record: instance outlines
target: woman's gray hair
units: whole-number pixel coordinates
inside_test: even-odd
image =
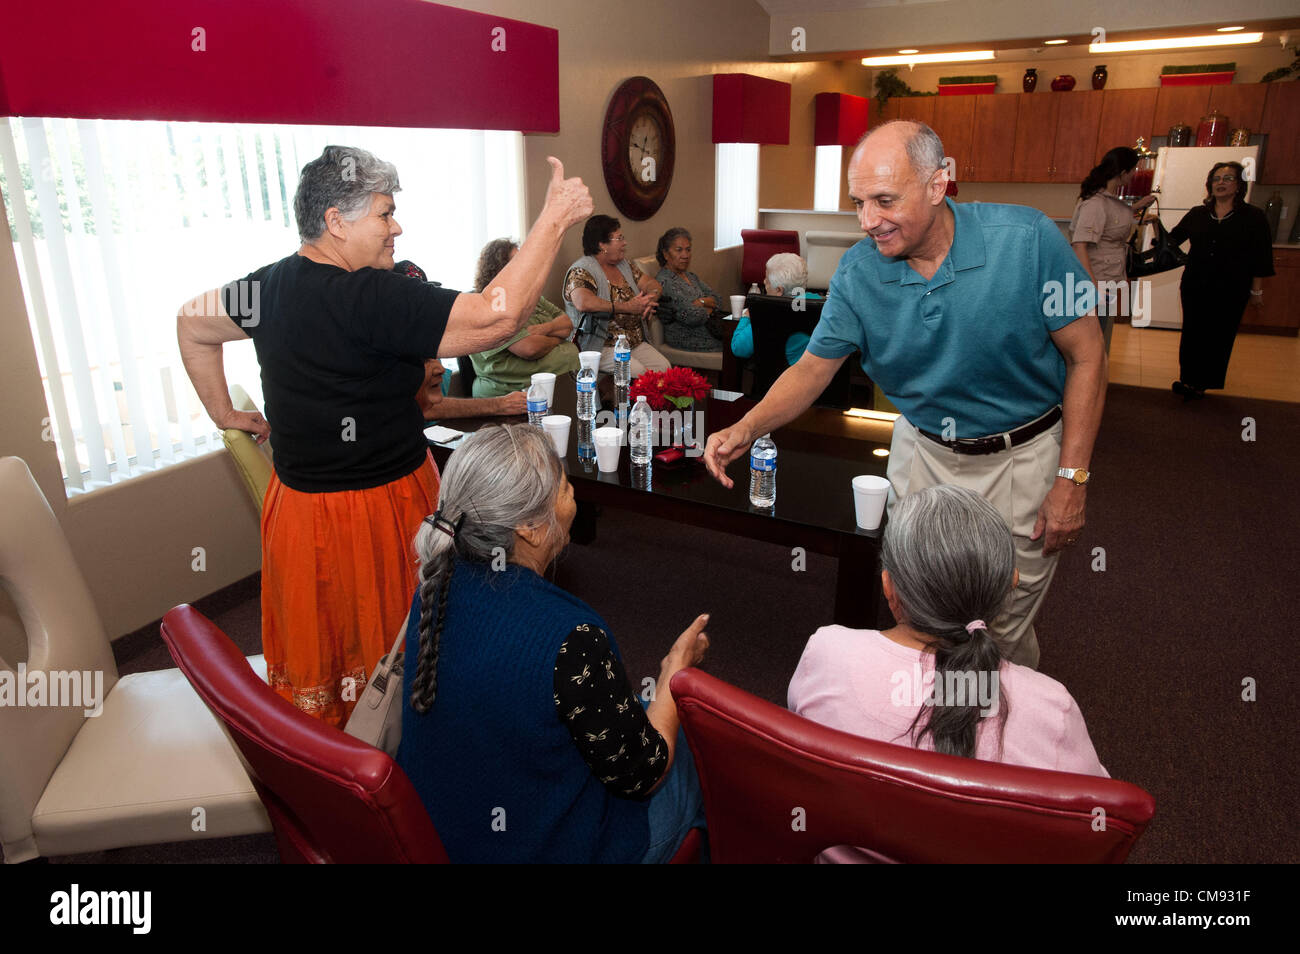
[[[294,212],[301,240],[308,243],[318,240],[326,230],[325,213],[330,207],[338,208],[345,221],[354,221],[369,212],[372,194],[392,195],[401,189],[395,166],[360,148],[331,145],[326,147],[320,156],[303,167],[294,200]]]
[[[513,553],[515,528],[557,521],[554,504],[565,474],[551,440],[537,427],[525,424],[486,426],[466,437],[452,454],[441,479],[438,508],[444,518],[454,523],[464,514],[464,522],[453,540],[458,557],[490,563],[498,546],[508,559]],[[422,565],[428,563],[452,546],[453,539],[425,522],[415,538],[415,551]]]
[[[1011,588],[1015,566],[1015,547],[1011,532],[1000,514],[985,498],[968,489],[951,485],[939,485],[912,493],[898,500],[890,514],[881,550],[881,567],[889,572],[908,623],[921,632],[945,638],[965,638],[965,625],[976,619],[992,620],[999,615]]]
[[[560,531],[554,503],[564,479],[563,467],[552,443],[541,429],[525,424],[487,426],[469,435],[451,455],[441,483],[436,526],[429,517],[421,525],[413,544],[420,563],[418,590],[420,603],[419,634],[410,702],[417,713],[426,714],[436,698],[438,658],[451,578],[459,561],[489,564],[504,556],[507,562],[514,552],[516,528],[546,525],[550,536]]]
[[[793,253],[779,253],[769,258],[765,267],[767,284],[781,286],[784,297],[792,297],[796,294],[795,289],[806,289],[808,274],[807,264],[801,256]]]

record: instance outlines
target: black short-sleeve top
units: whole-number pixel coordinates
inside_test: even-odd
[[[416,393],[424,377],[424,359],[436,356],[457,293],[396,272],[366,268],[350,272],[294,254],[222,287],[225,312],[253,339],[261,371],[266,416],[273,433],[276,473],[285,485],[301,492],[328,492],[374,488],[410,474],[425,461],[427,450]]]

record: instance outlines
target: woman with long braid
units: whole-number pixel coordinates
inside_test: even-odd
[[[994,620],[1016,582],[1014,542],[998,511],[978,493],[951,485],[939,485],[902,497],[891,514],[882,545],[882,588],[898,625],[883,632],[827,626],[811,637],[788,689],[789,708],[809,719],[861,736],[967,757],[1105,777],[1079,708],[1062,684],[1037,671],[1005,661],[985,621]]]
[[[669,687],[670,678],[680,669],[699,664],[709,644],[701,615],[680,635],[662,662],[654,699],[643,709],[606,624],[591,607],[542,578],[565,544],[576,510],[573,493],[550,441],[540,429],[524,425],[488,426],[470,435],[451,456],[442,481],[439,510],[425,520],[414,542],[421,569],[407,628],[402,740],[397,759],[421,796],[451,860],[458,862],[656,862],[670,859],[691,827],[703,827],[702,796]]]

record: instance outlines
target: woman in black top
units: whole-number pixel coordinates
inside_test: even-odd
[[[195,390],[216,426],[251,431],[262,441],[275,429],[275,469],[264,501],[262,523],[262,636],[271,687],[298,708],[331,724],[343,726],[366,680],[405,617],[416,585],[409,543],[424,516],[437,506],[438,475],[423,438],[423,414],[415,396],[426,376],[425,359],[466,354],[493,346],[513,335],[530,315],[566,230],[592,212],[592,200],[579,179],[565,179],[557,159],[539,221],[509,266],[482,293],[459,293],[393,271],[395,240],[402,232],[394,217],[398,170],[361,149],[331,146],[303,169],[293,205],[302,245],[294,254],[186,303],[178,315],[179,349]],[[262,374],[266,417],[233,410],[223,373],[221,344],[252,336]]]
[[[1176,246],[1190,239],[1190,254],[1181,282],[1183,325],[1179,351],[1180,378],[1171,388],[1187,400],[1204,397],[1205,389],[1223,389],[1229,358],[1247,301],[1257,307],[1262,306],[1262,278],[1274,275],[1270,232],[1264,212],[1244,201],[1247,185],[1240,162],[1215,163],[1206,179],[1207,197],[1202,206],[1189,210],[1170,234]]]

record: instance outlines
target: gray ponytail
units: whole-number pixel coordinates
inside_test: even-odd
[[[882,544],[881,567],[889,571],[907,624],[935,638],[935,683],[940,686],[946,673],[981,674],[1002,693],[996,677],[1003,656],[986,625],[968,632],[967,625],[977,620],[992,621],[1000,614],[1011,588],[1015,565],[1015,547],[1011,532],[997,510],[983,497],[967,489],[951,485],[939,485],[907,495],[894,506]],[[981,715],[979,704],[955,706],[947,698],[943,706],[923,707],[912,726],[914,743],[930,734],[936,751],[967,756],[973,755]],[[1005,699],[1000,699],[997,716],[1004,727],[1007,709]],[[928,710],[928,719],[918,733],[921,720]]]
[[[563,469],[549,438],[538,428],[524,424],[487,426],[468,436],[451,455],[441,483],[437,521],[426,518],[415,537],[414,546],[420,565],[418,577],[421,607],[418,654],[410,704],[420,714],[426,713],[434,702],[439,645],[445,621],[447,595],[457,559],[489,564],[496,558],[513,556],[516,527],[547,524],[550,533],[559,532],[554,503],[563,479]]]

